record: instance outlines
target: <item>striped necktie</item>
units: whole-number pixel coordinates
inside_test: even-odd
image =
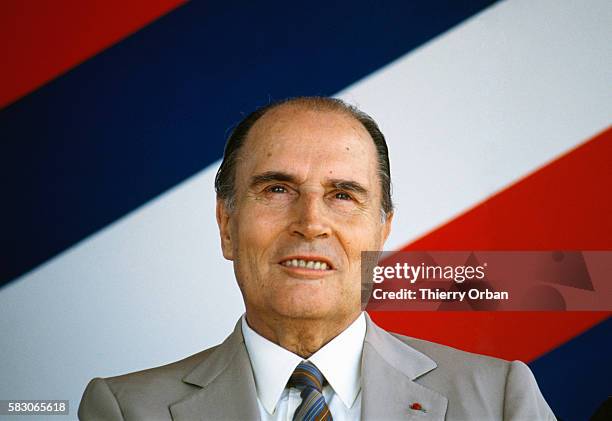
[[[322,394],[322,389],[324,378],[322,374],[315,365],[307,361],[302,361],[296,368],[290,378],[288,384],[289,387],[295,387],[301,389],[301,395],[302,401],[296,410],[292,421],[332,421],[332,416]]]

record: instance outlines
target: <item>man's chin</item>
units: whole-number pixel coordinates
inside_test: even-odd
[[[300,305],[287,305],[276,307],[276,312],[279,317],[294,320],[322,320],[330,318],[334,315],[334,308],[315,303],[303,303]]]
[[[360,310],[359,303],[354,307],[354,312],[349,308],[343,309],[336,305],[332,305],[332,303],[324,303],[320,302],[299,303],[301,305],[289,305],[275,306],[277,315],[280,317],[293,320],[318,320],[330,322],[339,319],[343,319],[353,313],[357,314]]]

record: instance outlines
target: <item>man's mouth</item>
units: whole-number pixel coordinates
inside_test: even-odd
[[[293,258],[295,259],[288,259],[280,262],[281,265],[292,268],[299,268],[324,271],[332,269],[330,264],[324,261],[319,260],[299,259]]]

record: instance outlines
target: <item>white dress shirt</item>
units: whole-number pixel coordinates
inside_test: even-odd
[[[366,329],[365,317],[362,313],[350,326],[311,356],[308,360],[317,366],[327,381],[322,391],[325,400],[335,421],[350,420],[360,420],[361,406],[361,358]],[[250,327],[243,315],[242,320],[242,331],[253,371],[257,392],[258,407],[262,421],[291,421],[295,410],[301,404],[300,389],[285,387],[294,370],[303,358],[285,349],[261,336]]]

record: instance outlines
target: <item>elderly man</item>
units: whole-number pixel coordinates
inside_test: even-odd
[[[81,420],[161,419],[190,420],[202,419],[253,420],[390,420],[394,419],[465,420],[534,420],[555,419],[526,364],[485,357],[411,338],[390,334],[375,325],[361,309],[361,250],[381,250],[390,231],[393,212],[390,194],[390,175],[386,141],[374,121],[364,113],[334,98],[296,98],[268,105],[247,116],[231,133],[217,177],[217,216],[224,258],[231,260],[247,311],[223,344],[165,366],[117,377],[92,380],[86,389],[78,413]]]

